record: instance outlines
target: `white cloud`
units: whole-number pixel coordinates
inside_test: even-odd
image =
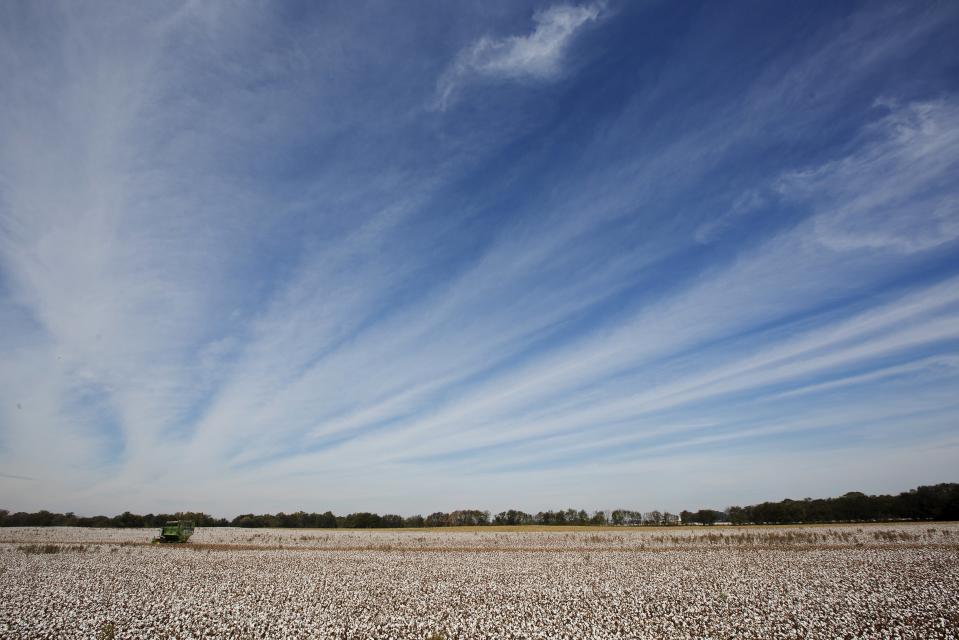
[[[499,39],[483,37],[461,51],[440,79],[437,86],[437,103],[440,109],[445,109],[458,89],[476,77],[489,77],[507,79],[533,79],[546,80],[554,78],[563,71],[563,53],[576,32],[587,23],[596,20],[602,11],[602,2],[583,6],[569,5],[556,5],[533,15],[534,30],[527,36],[511,36]]]
[[[854,150],[843,158],[809,169],[788,174],[780,180],[779,189],[785,196],[810,203],[817,211],[815,237],[823,245],[837,250],[890,249],[903,253],[925,251],[959,238],[959,200],[955,193],[955,181],[959,171],[959,103],[942,100],[900,106],[893,104],[890,113],[866,129]]]

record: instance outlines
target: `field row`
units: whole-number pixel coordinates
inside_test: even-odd
[[[593,548],[608,550],[737,547],[831,547],[893,545],[959,545],[959,523],[931,523],[927,524],[818,526],[814,527],[754,527],[600,528],[582,527],[553,532],[549,527],[530,530],[516,528],[503,530],[495,527],[380,530],[374,529],[277,529],[199,528],[191,539],[191,545],[214,547],[224,546],[257,549],[302,548],[308,549],[381,550],[421,549],[432,550],[491,550],[512,549],[577,550]],[[157,529],[109,529],[58,527],[24,528],[0,528],[0,543],[27,543],[44,542],[70,544],[148,544],[157,533]]]

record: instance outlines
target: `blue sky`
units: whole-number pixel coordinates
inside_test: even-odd
[[[858,490],[893,493],[923,483],[957,481],[959,454],[959,7],[953,3],[774,3],[614,2],[595,3],[99,3],[6,3],[0,13],[0,286],[0,507],[112,513],[199,509],[219,515],[296,509],[414,513],[457,508],[699,508]]]

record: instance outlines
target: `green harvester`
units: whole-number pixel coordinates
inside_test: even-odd
[[[165,523],[161,529],[160,536],[153,540],[154,543],[186,543],[194,531],[194,522],[189,520],[173,520]]]

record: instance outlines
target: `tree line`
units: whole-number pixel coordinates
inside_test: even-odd
[[[724,510],[702,509],[695,512],[683,511],[678,515],[656,510],[646,512],[624,509],[588,513],[584,510],[542,511],[534,514],[512,509],[492,515],[489,511],[470,509],[409,516],[357,512],[342,516],[330,512],[314,513],[241,514],[230,520],[214,517],[202,512],[136,515],[128,511],[116,516],[78,516],[70,512],[62,514],[42,510],[34,513],[16,512],[0,509],[0,526],[62,526],[135,528],[158,527],[168,520],[188,519],[203,527],[288,528],[366,528],[443,527],[496,525],[614,525],[618,526],[695,524],[710,525],[722,522],[740,525],[744,524],[916,520],[959,520],[959,482],[919,487],[896,495],[868,495],[858,492],[850,492],[835,498],[793,500],[789,499],[746,506],[733,506]]]
[[[725,519],[734,524],[765,523],[809,523],[855,521],[924,520],[959,520],[959,483],[943,483],[938,485],[923,486],[895,495],[869,495],[859,492],[850,492],[836,498],[793,500],[788,499],[777,502],[769,502],[743,507],[731,507],[727,510]]]

